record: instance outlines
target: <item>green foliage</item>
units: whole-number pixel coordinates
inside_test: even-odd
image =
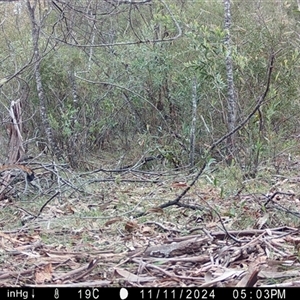
[[[144,151],[146,146],[139,144],[139,136],[147,135],[147,147],[159,150],[170,164],[187,165],[189,156],[188,149],[191,119],[192,78],[197,78],[197,91],[196,160],[200,160],[207,146],[227,132],[227,86],[224,44],[224,9],[222,1],[175,1],[167,0],[168,9],[159,1],[154,1],[150,6],[142,5],[137,8],[124,5],[118,14],[105,16],[99,20],[96,27],[99,31],[94,36],[94,43],[145,41],[149,42],[118,46],[83,48],[71,47],[60,42],[53,47],[55,39],[51,39],[54,31],[62,38],[67,31],[63,23],[56,24],[57,16],[53,10],[44,20],[43,33],[40,37],[40,46],[44,55],[41,62],[42,78],[47,100],[47,111],[53,131],[58,143],[69,148],[72,137],[76,136],[77,143],[91,151],[102,147],[124,149],[132,148],[136,151]],[[297,135],[299,124],[297,116],[299,112],[298,87],[299,44],[298,40],[299,16],[295,3],[291,1],[273,3],[266,1],[237,1],[232,4],[233,25],[231,31],[235,89],[238,103],[238,121],[246,118],[265,89],[270,53],[277,52],[269,94],[259,113],[238,133],[237,146],[240,150],[234,161],[240,166],[255,169],[260,163],[292,146],[291,136]],[[11,20],[4,23],[5,33],[0,39],[2,68],[0,74],[4,93],[11,96],[16,89],[16,83],[4,81],[10,70],[25,65],[32,53],[30,26],[18,26]],[[41,121],[38,112],[39,101],[35,91],[31,64],[20,75],[31,87],[30,101],[24,110],[33,125],[28,127],[29,137]],[[90,30],[89,21],[81,15],[74,15],[74,30],[83,43],[90,43],[93,32],[86,36],[80,30]],[[183,34],[179,39],[161,43],[152,40],[165,40],[176,35],[178,31],[173,17],[181,27]],[[75,100],[69,74],[75,74],[76,90],[79,99]],[[222,146],[217,152],[216,159],[224,159]],[[28,18],[24,15],[24,24],[29,25]],[[180,137],[174,140],[173,133]],[[127,22],[130,15],[131,23]]]

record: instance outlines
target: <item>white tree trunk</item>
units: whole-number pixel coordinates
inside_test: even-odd
[[[224,40],[226,54],[225,59],[227,78],[228,89],[227,102],[227,124],[229,132],[233,131],[236,125],[236,103],[234,87],[233,69],[232,56],[232,49],[230,32],[231,22],[231,13],[230,0],[224,0],[225,17],[225,31],[226,35]],[[228,137],[227,142],[227,155],[230,162],[233,155],[234,157],[234,150],[235,134],[233,134]]]
[[[51,128],[46,108],[46,98],[42,81],[41,72],[41,57],[39,45],[40,26],[36,17],[36,13],[35,13],[37,5],[37,1],[33,1],[27,0],[27,7],[31,23],[33,48],[34,54],[33,58],[34,62],[34,73],[35,77],[36,85],[39,101],[39,108],[44,131],[47,139],[48,146],[52,154],[57,157],[58,151],[55,146],[53,139],[52,129]]]

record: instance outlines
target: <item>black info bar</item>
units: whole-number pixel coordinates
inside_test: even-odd
[[[175,300],[179,299],[196,300],[226,300],[230,299],[237,300],[253,300],[268,299],[273,300],[282,299],[293,300],[299,298],[300,288],[227,288],[180,288],[133,288],[129,287],[119,288],[105,288],[101,287],[85,288],[67,288],[59,287],[8,287],[0,288],[0,299],[25,299],[44,300],[51,299],[55,300],[62,299],[66,299],[79,300],[84,299],[115,300],[119,299],[150,300],[170,299]]]

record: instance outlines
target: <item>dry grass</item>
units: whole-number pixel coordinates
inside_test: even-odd
[[[45,285],[88,286],[224,286],[249,285],[249,277],[256,275],[256,286],[274,284],[297,285],[299,274],[299,219],[300,215],[299,162],[295,159],[280,176],[262,169],[257,178],[245,181],[232,179],[239,176],[235,167],[206,171],[198,182],[180,201],[185,207],[171,206],[163,210],[159,206],[173,199],[183,191],[195,175],[184,172],[166,171],[145,171],[131,170],[116,172],[98,171],[78,174],[56,165],[56,171],[45,165],[40,165],[37,169],[36,187],[29,186],[25,195],[21,179],[15,186],[15,193],[10,192],[10,198],[0,201],[0,262],[2,271],[0,271],[1,286]],[[143,216],[135,218],[138,214],[144,212]],[[224,225],[229,233],[224,232]]]

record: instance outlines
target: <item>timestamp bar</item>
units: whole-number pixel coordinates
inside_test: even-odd
[[[167,299],[178,300],[182,299],[193,300],[219,300],[223,299],[242,300],[255,300],[268,299],[272,300],[287,299],[295,299],[297,290],[293,288],[285,289],[287,288],[154,288],[156,289],[151,288],[147,289],[140,289],[140,299],[145,300]],[[298,291],[300,291],[300,287]]]
[[[51,299],[56,300],[60,299],[85,300],[99,299],[100,300],[109,298],[115,300],[120,299],[124,300],[128,299],[153,300],[158,300],[162,299],[167,300],[179,300],[183,299],[190,300],[221,300],[225,299],[240,300],[260,300],[264,299],[271,300],[293,300],[299,297],[300,288],[108,288],[98,287],[88,288],[66,288],[57,286],[49,288],[45,287],[41,288],[31,288],[25,287],[9,288],[0,288],[0,299],[26,299],[40,300]]]

